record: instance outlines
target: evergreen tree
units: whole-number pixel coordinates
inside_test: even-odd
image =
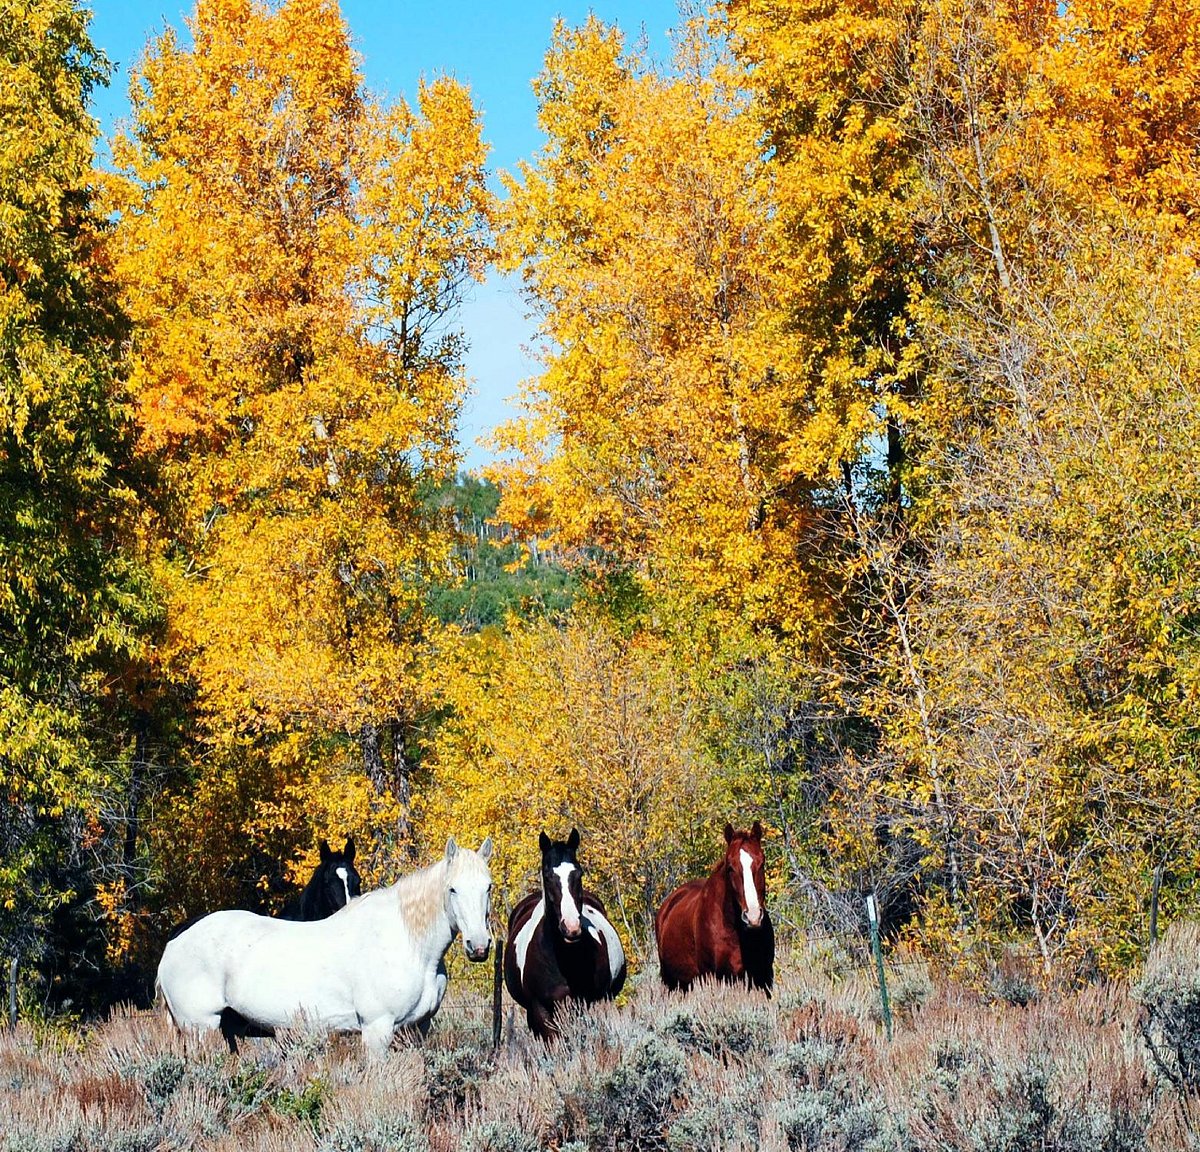
[[[98,835],[97,800],[110,784],[109,758],[101,750],[112,670],[132,652],[145,611],[144,583],[122,542],[136,506],[129,467],[131,439],[118,368],[126,327],[98,252],[103,223],[94,210],[92,196],[94,121],[87,113],[88,94],[107,77],[108,64],[88,40],[88,15],[69,0],[8,0],[0,6],[0,568],[0,838],[0,953],[54,963],[66,910],[86,896],[81,867],[85,845]]]

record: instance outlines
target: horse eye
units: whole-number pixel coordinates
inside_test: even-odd
[[[452,887],[450,889],[450,895],[457,895],[457,891],[456,888]]]

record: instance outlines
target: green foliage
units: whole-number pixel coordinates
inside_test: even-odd
[[[675,1107],[675,1097],[685,1078],[686,1062],[682,1049],[669,1037],[646,1034],[636,1038],[623,1049],[616,1067],[598,1086],[593,1100],[594,1114],[591,1130],[596,1143],[603,1147],[627,1149],[655,1149],[663,1145],[662,1132]]]
[[[323,1108],[329,1096],[329,1084],[318,1078],[309,1082],[297,1091],[289,1088],[282,1089],[272,1103],[273,1109],[281,1116],[296,1119],[314,1130],[318,1128]]]
[[[88,14],[69,0],[17,0],[0,5],[0,660],[0,825],[0,952],[57,964],[60,945],[53,935],[77,922],[97,877],[88,875],[86,853],[102,832],[95,816],[102,792],[114,782],[107,763],[119,754],[121,719],[111,688],[154,612],[147,582],[134,558],[136,513],[131,426],[121,378],[120,351],[129,330],[98,248],[106,226],[94,207],[91,168],[95,126],[86,109],[91,90],[108,78],[108,63],[87,37]],[[70,962],[84,968],[102,963],[103,938],[92,929],[92,944]]]
[[[460,476],[455,482],[438,488],[429,499],[451,519],[457,538],[451,563],[459,578],[458,583],[433,586],[427,599],[430,612],[442,622],[472,630],[503,625],[511,616],[526,619],[542,616],[557,618],[565,614],[577,595],[577,582],[572,574],[539,548],[537,540],[519,541],[511,527],[495,522],[500,502],[500,489],[490,481],[472,476]]]

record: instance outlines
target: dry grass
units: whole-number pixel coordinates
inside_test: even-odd
[[[244,1042],[242,1056],[230,1057],[219,1040],[183,1042],[163,1012],[122,1014],[80,1036],[36,1035],[24,1027],[0,1037],[0,1152],[133,1152],[175,1149],[251,1152],[526,1152],[595,1149],[916,1152],[920,1150],[1102,1152],[1200,1152],[1200,1097],[1160,1073],[1142,1038],[1144,1011],[1121,985],[1105,985],[1023,1007],[987,1001],[909,966],[892,974],[893,988],[905,988],[891,1044],[879,1025],[877,993],[870,974],[800,962],[784,972],[773,1000],[727,987],[703,986],[688,996],[670,995],[645,976],[622,1004],[570,1015],[563,1040],[548,1050],[527,1036],[520,1014],[512,1015],[501,1051],[492,1053],[487,999],[471,988],[455,986],[427,1041],[400,1038],[386,1063],[370,1063],[354,1040],[292,1032],[278,1039]]]

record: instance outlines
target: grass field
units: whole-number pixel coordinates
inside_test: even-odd
[[[650,973],[620,1003],[571,1017],[563,1040],[549,1050],[530,1040],[506,998],[505,1041],[493,1054],[489,1000],[479,989],[455,982],[426,1042],[400,1038],[385,1063],[367,1061],[354,1038],[291,1033],[274,1040],[247,1041],[236,1058],[217,1040],[184,1044],[163,1011],[127,1013],[79,1033],[19,1028],[0,1037],[0,1147],[6,1152],[146,1152],[169,1149],[309,1152],[438,1152],[457,1148],[488,1152],[534,1152],[538,1149],[712,1149],[1023,1152],[1200,1151],[1200,1106],[1162,1048],[1156,1062],[1143,1036],[1144,1011],[1124,984],[1104,984],[1022,1005],[984,997],[930,977],[918,963],[891,972],[896,1014],[894,1039],[889,1043],[878,1020],[878,992],[869,972],[834,967],[810,954],[787,961],[772,1000],[734,988],[706,986],[687,996],[665,994]]]

